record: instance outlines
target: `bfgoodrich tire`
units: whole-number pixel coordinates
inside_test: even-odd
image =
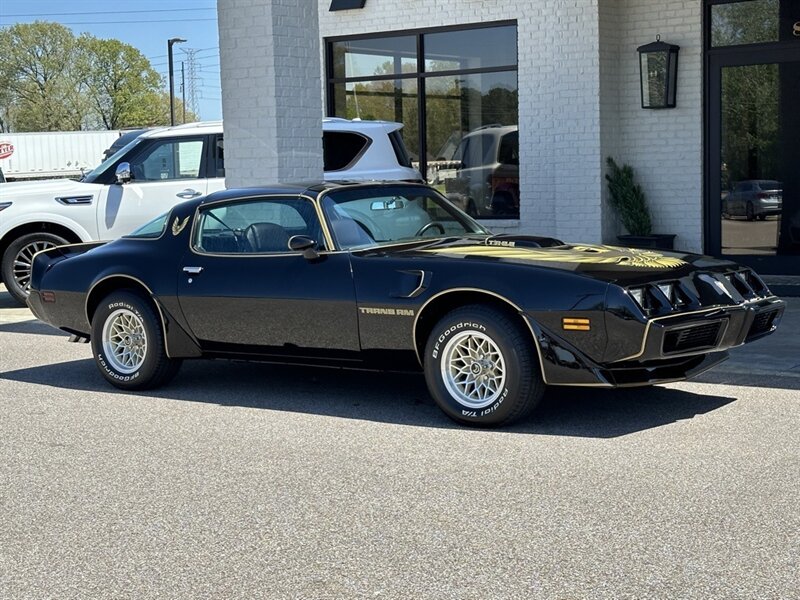
[[[460,423],[477,427],[494,427],[506,425],[528,416],[540,401],[544,388],[530,335],[508,316],[488,306],[472,305],[449,312],[433,329],[426,345],[424,365],[426,381],[430,392],[438,406],[452,419]]]
[[[168,382],[178,371],[181,361],[168,358],[166,351],[161,320],[150,303],[137,293],[129,291],[120,291],[108,295],[99,305],[92,319],[91,343],[96,364],[103,377],[114,386],[127,390],[140,390],[158,387]]]
[[[26,305],[31,274],[33,257],[37,252],[69,243],[65,238],[46,232],[37,232],[24,235],[11,242],[4,253],[2,259],[2,278],[10,295],[22,305]]]

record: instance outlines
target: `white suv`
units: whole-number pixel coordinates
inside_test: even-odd
[[[224,189],[223,122],[205,122],[148,130],[126,145],[79,181],[57,180],[0,184],[0,263],[2,279],[12,296],[24,304],[27,294],[33,255],[39,251],[62,244],[114,239],[126,234],[184,200]],[[413,168],[400,135],[401,123],[336,119],[323,119],[324,176],[326,180],[422,180],[419,172]]]

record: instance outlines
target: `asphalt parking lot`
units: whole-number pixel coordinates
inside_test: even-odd
[[[421,377],[204,361],[186,364],[171,386],[155,392],[125,394],[108,387],[95,369],[88,345],[67,343],[65,335],[35,321],[27,310],[15,308],[0,289],[0,598],[782,598],[796,598],[800,563],[800,345],[800,300],[794,299],[780,333],[735,352],[731,361],[697,381],[629,391],[551,390],[535,419],[501,431],[475,431],[454,425],[432,404]]]

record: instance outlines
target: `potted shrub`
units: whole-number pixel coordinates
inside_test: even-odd
[[[652,234],[652,223],[645,195],[640,185],[634,181],[634,173],[632,167],[628,165],[619,166],[612,158],[607,157],[608,172],[605,177],[608,183],[610,205],[615,209],[629,235],[617,235],[619,242],[623,245],[632,247],[645,248],[673,249],[675,234]]]

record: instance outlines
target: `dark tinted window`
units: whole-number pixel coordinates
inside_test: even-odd
[[[323,132],[324,172],[344,170],[353,164],[370,143],[369,139],[359,134],[347,132]]]
[[[782,184],[780,182],[771,180],[763,180],[758,182],[760,190],[779,190],[782,188]]]
[[[519,139],[518,132],[513,132],[503,136],[501,140],[498,158],[498,162],[509,165],[519,165]]]
[[[213,147],[215,166],[215,177],[225,177],[224,162],[224,141],[222,135],[216,135],[214,138]]]
[[[400,134],[400,129],[389,134],[390,139],[398,162],[401,166],[408,167],[412,167],[411,159],[407,151]]]

